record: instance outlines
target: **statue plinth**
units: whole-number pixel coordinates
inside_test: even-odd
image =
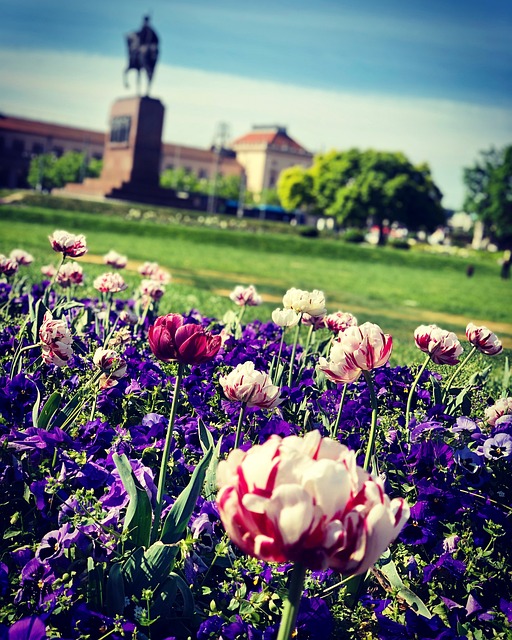
[[[155,186],[159,184],[160,161],[161,155],[161,141],[164,113],[164,107],[159,100],[147,97],[135,97],[117,100],[112,107],[110,117],[110,130],[106,133],[103,166],[100,180],[108,181],[118,185],[125,183]]]
[[[68,184],[63,190],[67,194],[99,196],[172,206],[176,201],[174,190],[161,188],[159,184],[164,106],[158,99],[147,97],[131,97],[116,100],[111,109],[109,130],[106,134],[102,170],[100,177],[96,179],[89,178],[80,184]]]

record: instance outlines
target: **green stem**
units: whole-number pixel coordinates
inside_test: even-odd
[[[409,439],[409,429],[408,431],[410,416],[410,412],[412,401],[413,396],[418,383],[430,359],[428,355],[423,364],[419,370],[416,376],[410,389],[406,407],[405,422],[405,426],[407,430],[407,439]]]
[[[294,631],[298,612],[299,611],[300,601],[303,590],[306,569],[301,563],[294,563],[287,597],[284,603],[280,625],[277,640],[290,640]]]
[[[279,348],[277,357],[274,355],[270,368],[269,372],[269,376],[273,381],[273,374],[276,363],[279,368],[284,341],[285,329],[283,328],[282,330]]]
[[[238,421],[236,432],[235,443],[234,448],[236,449],[239,447],[241,438],[241,430],[244,418],[247,405],[246,403],[242,403],[241,406]]]
[[[10,375],[11,380],[16,374],[17,367],[22,354],[26,351],[41,346],[41,343],[36,343],[20,348],[18,348],[13,359]]]
[[[176,377],[173,397],[167,430],[165,443],[161,462],[158,485],[152,532],[152,542],[156,540],[160,524],[160,518],[162,510],[162,503],[167,473],[167,467],[175,418],[178,402],[178,398],[184,371],[184,365],[180,363],[178,366],[178,372]]]
[[[64,263],[66,258],[65,254],[62,254],[60,263],[57,268],[55,273],[51,279],[43,294],[43,303],[46,308],[48,308],[48,304],[49,294],[55,283],[59,272]]]
[[[364,461],[363,469],[367,471],[374,452],[376,436],[376,431],[378,411],[378,405],[373,382],[371,372],[363,370],[364,377],[369,389],[372,409],[371,425],[369,438]]]
[[[306,343],[303,351],[302,358],[305,359],[308,353],[309,347],[310,345],[313,332],[313,325],[310,325],[308,333],[306,340]]]
[[[468,354],[464,360],[456,367],[453,373],[448,382],[443,394],[443,403],[446,401],[449,391],[456,377],[460,371],[467,363],[474,354],[477,349],[474,345],[472,349]]]
[[[340,400],[339,406],[336,419],[334,426],[331,431],[330,436],[332,439],[336,438],[342,413],[347,387],[346,382],[343,386],[342,394]]]
[[[296,328],[290,360],[288,379],[288,387],[291,387],[293,374],[293,366],[295,359],[297,345],[298,343],[300,328],[301,319],[300,318]]]

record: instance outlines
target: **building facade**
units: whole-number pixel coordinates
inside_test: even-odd
[[[284,169],[298,165],[308,168],[312,163],[313,155],[288,135],[285,127],[274,125],[269,126],[257,125],[247,134],[234,140],[231,145],[236,154],[237,161],[244,167],[247,181],[247,189],[256,194],[268,189],[274,189],[280,174]]]
[[[283,169],[296,165],[307,167],[311,165],[312,155],[288,135],[284,127],[274,126],[256,126],[250,133],[238,138],[225,149],[205,149],[170,143],[162,143],[160,170],[182,168],[210,181],[215,175],[230,176],[244,176],[247,190],[257,194],[266,189],[275,188],[279,175]],[[45,153],[52,153],[58,156],[70,151],[83,152],[87,157],[102,158],[106,142],[104,132],[66,126],[4,115],[0,114],[0,187],[13,188],[27,188],[27,176],[30,163],[33,157]]]

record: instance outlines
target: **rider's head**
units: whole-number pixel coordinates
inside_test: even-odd
[[[144,15],[143,22],[146,27],[148,25],[150,21],[150,18],[147,14],[145,17]]]

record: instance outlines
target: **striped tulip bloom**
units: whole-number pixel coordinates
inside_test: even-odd
[[[253,446],[249,451],[233,450],[225,461],[219,463],[217,474],[219,489],[217,501],[222,522],[231,540],[244,552],[266,562],[299,562],[313,570],[332,569],[345,575],[361,574],[368,570],[396,537],[409,517],[409,507],[402,498],[391,499],[385,494],[383,482],[357,466],[355,453],[343,445],[328,438],[322,438],[318,431],[311,431],[303,437],[293,436],[284,438],[274,435],[262,445]]]
[[[416,346],[422,351],[429,354],[432,361],[437,364],[446,365],[455,365],[459,363],[459,358],[463,351],[462,347],[455,333],[444,330],[434,325],[421,325],[415,331],[414,335]]]
[[[468,340],[477,350],[486,355],[492,356],[497,355],[503,351],[503,347],[500,341],[494,333],[484,326],[478,326],[473,323],[468,323],[466,330],[466,336]]]

